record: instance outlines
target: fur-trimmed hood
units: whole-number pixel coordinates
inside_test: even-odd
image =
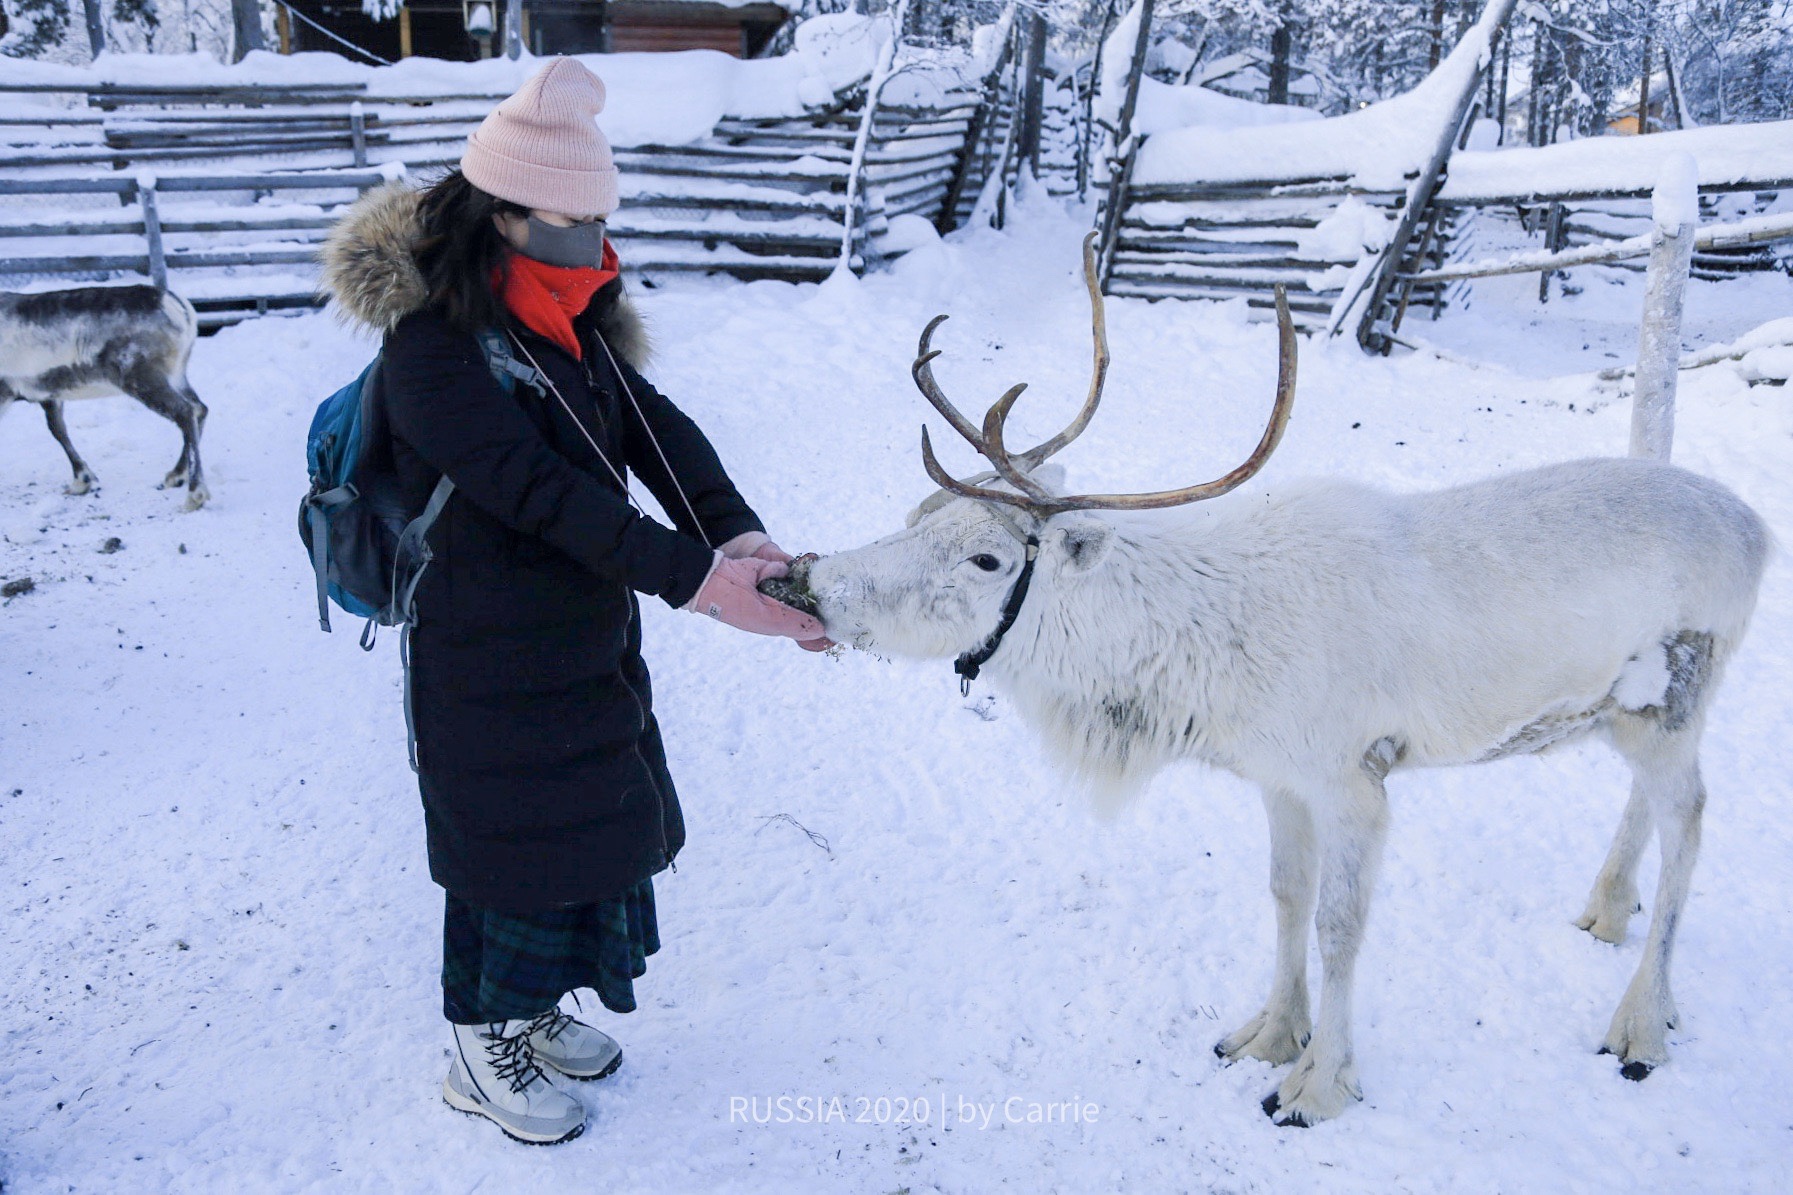
[[[379,332],[389,332],[405,316],[423,307],[428,300],[425,280],[412,252],[420,233],[419,216],[422,192],[396,181],[368,191],[330,230],[320,252],[322,267],[320,290],[335,300],[338,313],[343,319]],[[637,370],[645,368],[651,351],[647,330],[626,292],[620,290],[614,302],[601,307],[597,327],[614,352]]]

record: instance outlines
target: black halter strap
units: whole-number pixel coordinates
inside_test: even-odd
[[[1039,548],[1038,537],[1030,535],[1025,538],[1025,562],[1005,601],[997,627],[979,647],[957,657],[954,663],[954,672],[959,676],[962,695],[968,695],[971,683],[979,674],[981,668],[1000,647],[1004,637],[1014,624],[1027,595]]]

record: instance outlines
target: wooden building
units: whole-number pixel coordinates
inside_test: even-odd
[[[713,0],[516,0],[522,4],[523,42],[535,55],[709,49],[749,58],[762,52],[792,13],[782,4],[768,0],[739,4],[718,3]],[[471,60],[502,51],[497,31],[491,38],[476,38],[466,28],[474,0],[411,0],[394,19],[376,20],[363,13],[359,0],[292,0],[293,8],[323,28],[371,54],[390,60],[416,55],[452,60]],[[326,50],[349,54],[339,43],[300,20],[290,20],[283,50]],[[489,13],[494,26],[501,27],[504,0],[490,0]]]

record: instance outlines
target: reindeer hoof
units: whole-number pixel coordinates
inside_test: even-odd
[[[65,489],[65,493],[70,496],[85,496],[97,492],[97,478],[91,477],[82,477],[73,481]]]
[[[1301,1113],[1295,1112],[1282,1119],[1278,1119],[1281,1104],[1279,1094],[1275,1090],[1263,1099],[1261,1106],[1268,1117],[1280,1127],[1308,1128],[1312,1125]]]
[[[1625,1079],[1635,1082],[1641,1082],[1651,1074],[1654,1068],[1649,1064],[1639,1061],[1635,1061],[1624,1064],[1620,1069],[1620,1073]]]

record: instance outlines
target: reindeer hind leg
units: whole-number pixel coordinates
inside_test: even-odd
[[[64,417],[64,402],[52,399],[42,403],[47,425],[52,435],[63,449],[68,458],[74,476],[66,492],[72,495],[84,495],[94,490],[98,481],[97,477],[75,449],[67,429]]]
[[[153,411],[174,423],[181,429],[183,440],[181,455],[162,483],[162,488],[177,488],[185,484],[189,492],[186,509],[198,509],[210,496],[203,479],[199,453],[199,442],[208,410],[181,374],[171,378],[151,367],[146,366],[132,371],[121,382],[121,388]]]
[[[1669,977],[1673,951],[1699,847],[1706,794],[1698,763],[1698,746],[1703,719],[1697,715],[1672,729],[1662,715],[1624,714],[1615,722],[1613,739],[1634,772],[1634,794],[1645,800],[1658,832],[1661,859],[1659,880],[1643,954],[1636,972],[1613,1017],[1600,1052],[1619,1056],[1623,1076],[1639,1081],[1667,1059],[1666,1031],[1680,1023]]]
[[[1635,878],[1637,866],[1652,827],[1651,804],[1647,793],[1634,778],[1632,789],[1605,861],[1593,885],[1584,911],[1574,924],[1603,941],[1617,945],[1625,940],[1629,918],[1641,908]]]
[[[209,499],[209,490],[204,481],[199,452],[199,445],[209,410],[183,376],[177,379],[178,388],[193,415],[191,435],[183,424],[183,454],[186,464],[186,482],[189,492],[188,509],[196,509]]]

